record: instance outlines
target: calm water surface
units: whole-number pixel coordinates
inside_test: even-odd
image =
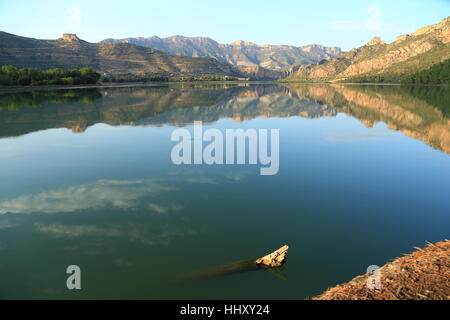
[[[45,299],[114,298],[167,299],[305,299],[365,272],[369,265],[380,265],[418,246],[450,237],[450,113],[444,99],[438,99],[442,91],[432,88],[415,91],[392,86],[187,84],[141,87],[0,93],[0,299],[33,298]],[[175,166],[169,158],[174,143],[170,141],[171,132],[180,126],[190,129],[196,120],[203,121],[205,128],[280,129],[280,172],[273,176],[259,176],[259,165],[235,166]],[[266,254],[286,244],[290,245],[289,260],[282,270],[288,280],[283,280],[270,271],[262,270],[221,277],[185,282],[175,280],[181,274]],[[66,290],[66,268],[74,263],[82,269],[82,291]]]

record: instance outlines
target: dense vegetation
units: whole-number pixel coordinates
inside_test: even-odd
[[[450,59],[445,61],[434,65],[428,69],[422,70],[405,77],[401,81],[402,84],[450,84]]]
[[[14,86],[15,85],[26,86],[33,85],[31,86],[50,85],[68,85],[91,84],[95,84],[100,78],[100,74],[96,72],[91,68],[84,68],[72,70],[58,69],[41,70],[33,68],[25,68],[21,69],[11,66],[2,66],[0,69],[0,85]]]
[[[119,74],[109,74],[105,76],[102,80],[103,83],[113,83],[136,82],[145,83],[148,82],[166,82],[168,81],[168,77],[163,75],[150,73],[141,74],[131,73],[123,73]]]
[[[352,83],[398,83],[399,81],[399,76],[394,74],[391,74],[385,73],[383,74],[367,75],[349,78],[339,82]]]

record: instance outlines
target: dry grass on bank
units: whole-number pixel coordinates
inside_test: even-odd
[[[423,249],[416,247],[417,251],[394,260],[386,264],[380,268],[381,282],[381,289],[369,289],[366,284],[369,274],[362,275],[355,278],[349,282],[329,289],[320,295],[312,299],[317,300],[424,300],[450,300],[450,241],[446,240],[433,244],[429,244]]]

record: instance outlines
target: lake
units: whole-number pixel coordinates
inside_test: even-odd
[[[303,299],[317,295],[330,287],[365,273],[370,265],[381,265],[426,243],[450,237],[450,111],[447,89],[434,87],[413,89],[393,86],[269,84],[182,83],[144,86],[51,90],[0,93],[0,299]],[[279,129],[279,171],[276,175],[262,176],[259,165],[175,165],[171,160],[172,132],[180,127],[192,131],[194,121],[202,121],[204,129]],[[289,245],[288,261],[279,271],[259,270],[209,278],[181,281],[180,275],[249,258],[258,258],[285,245]],[[81,268],[81,290],[68,290],[66,268],[74,264]]]

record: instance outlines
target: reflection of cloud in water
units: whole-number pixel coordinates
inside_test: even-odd
[[[363,141],[374,140],[383,139],[389,135],[390,135],[390,133],[386,131],[387,132],[381,131],[373,131],[375,132],[367,131],[369,132],[351,133],[341,133],[335,134],[331,136],[326,137],[326,140],[329,141],[347,142],[354,141]]]
[[[216,185],[225,182],[238,182],[244,179],[245,177],[246,176],[242,173],[236,172],[229,172],[224,175],[225,181],[224,181],[223,177],[217,177],[199,176],[195,176],[187,177],[183,180],[185,183],[200,184],[207,184]]]
[[[5,229],[13,228],[19,226],[19,224],[8,220],[0,220],[0,230]]]
[[[246,177],[246,172],[231,170],[226,172],[221,175],[213,175],[215,176],[208,175],[208,171],[203,169],[184,169],[182,170],[176,170],[168,172],[168,175],[176,178],[183,182],[189,183],[204,184],[217,184],[231,182],[238,182],[242,180]]]
[[[120,268],[128,268],[133,266],[133,263],[129,261],[122,259],[119,258],[114,261],[115,265]]]
[[[184,207],[180,205],[172,204],[161,204],[151,203],[150,202],[149,207],[151,210],[152,211],[159,214],[167,214],[171,212],[175,212],[183,210]]]
[[[230,180],[236,182],[242,181],[245,177],[245,174],[241,172],[229,172],[225,174],[225,177]]]
[[[122,209],[133,207],[138,199],[144,196],[177,190],[177,188],[163,185],[154,181],[146,180],[127,181],[125,180],[101,180],[94,183],[52,190],[32,195],[24,195],[13,199],[0,202],[0,214],[13,213],[31,213],[35,212],[52,213],[65,213],[88,209],[100,208],[110,206]]]
[[[162,225],[157,228],[144,225],[138,225],[134,224],[128,225],[113,225],[105,226],[83,225],[66,225],[57,223],[53,224],[46,224],[36,223],[35,226],[36,231],[60,238],[91,238],[114,239],[114,238],[127,240],[131,242],[136,242],[148,245],[155,245],[168,244],[171,238],[182,237],[197,235],[198,233],[185,225],[174,224],[169,227],[167,225]]]
[[[211,177],[204,177],[201,176],[197,177],[188,177],[184,179],[184,182],[188,183],[197,184],[219,184],[219,180]]]
[[[113,250],[109,243],[115,241],[146,245],[168,245],[170,242],[198,235],[205,228],[197,225],[192,226],[188,215],[171,215],[170,213],[178,212],[186,209],[183,205],[176,203],[177,197],[161,198],[164,193],[179,191],[185,188],[189,188],[194,184],[202,184],[215,185],[222,183],[236,183],[243,179],[245,175],[238,173],[230,173],[209,175],[203,171],[194,170],[187,172],[181,172],[158,178],[134,180],[101,180],[91,183],[50,190],[35,194],[24,195],[11,199],[0,201],[0,214],[20,214],[43,213],[52,214],[78,212],[82,210],[111,207],[126,210],[136,206],[141,211],[154,214],[131,215],[131,218],[115,215],[114,219],[101,220],[96,223],[90,220],[91,215],[78,215],[75,223],[64,223],[64,216],[54,215],[45,218],[39,214],[31,217],[5,215],[0,217],[0,229],[11,228],[31,223],[33,230],[56,240],[62,239],[67,240],[64,250],[68,252],[75,251],[83,251],[86,255],[98,256],[105,255],[109,250]],[[129,263],[117,262],[120,266],[127,267]],[[8,248],[0,243],[2,249]],[[85,219],[90,221],[81,221]]]
[[[182,183],[191,184],[203,184],[218,185],[222,183],[235,183],[244,179],[244,173],[236,172],[228,172],[222,175],[208,175],[201,170],[189,170],[177,172],[170,172],[167,178],[132,180],[101,180],[91,183],[50,190],[35,194],[25,194],[12,199],[0,201],[0,214],[20,214],[43,213],[51,214],[58,213],[67,213],[90,209],[95,209],[111,207],[121,209],[129,209],[138,205],[143,198],[151,196],[156,197],[163,193],[176,191],[180,190]],[[147,207],[155,213],[164,214],[183,210],[182,206],[174,203],[166,204],[151,200]]]

